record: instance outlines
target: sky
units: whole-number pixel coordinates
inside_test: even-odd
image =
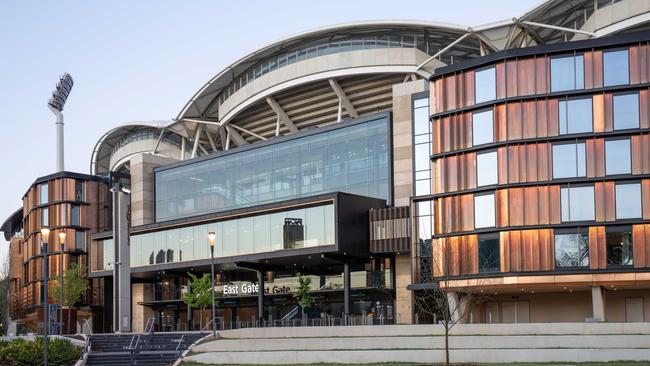
[[[0,2],[0,157],[0,171],[4,177],[0,182],[0,223],[22,205],[22,196],[37,177],[53,173],[55,169],[54,117],[45,105],[60,75],[67,71],[73,76],[75,84],[64,110],[65,122],[65,170],[88,174],[92,149],[101,135],[120,124],[137,121],[168,120],[175,117],[195,92],[213,76],[236,60],[270,43],[291,35],[324,26],[364,20],[406,19],[443,22],[474,26],[519,16],[539,4],[540,0],[486,0],[419,1],[415,0],[239,1],[177,1],[155,0],[54,1],[4,0]],[[0,241],[0,259],[7,257],[8,246],[3,237]]]

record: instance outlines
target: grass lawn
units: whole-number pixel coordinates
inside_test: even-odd
[[[478,366],[551,366],[555,365],[560,366],[574,366],[572,365],[581,366],[635,366],[648,365],[648,362],[611,362],[607,363],[599,362],[589,362],[587,363],[521,363],[479,364],[463,364],[463,366],[467,365]],[[376,364],[329,364],[321,363],[319,364],[305,364],[283,365],[286,366],[310,366],[314,365],[321,366],[365,366],[378,365]],[[381,363],[380,366],[414,366],[441,365],[439,364],[425,364],[417,363],[419,364],[405,363]],[[217,366],[217,365],[213,365],[193,363],[183,363],[182,366]],[[253,365],[243,365],[218,365],[219,366],[255,366]]]

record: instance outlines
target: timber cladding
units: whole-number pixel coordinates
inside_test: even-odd
[[[411,236],[410,231],[410,215],[408,206],[396,207],[378,209],[372,209],[369,211],[370,229],[370,253],[409,253]]]

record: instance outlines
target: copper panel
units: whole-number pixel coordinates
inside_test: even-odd
[[[507,124],[508,140],[517,140],[522,138],[522,132],[521,103],[511,103],[506,105],[507,111]]]
[[[528,58],[528,59],[517,60],[517,77],[518,81],[517,90],[517,96],[523,96],[535,94],[535,86],[536,80],[535,71],[536,71],[534,58]]]
[[[600,138],[593,138],[587,140],[585,145],[586,153],[586,158],[587,170],[586,168],[587,177],[592,178],[597,177],[601,177],[605,176],[605,168],[604,145],[604,139]]]
[[[550,143],[541,143],[537,145],[537,158],[536,162],[537,166],[537,179],[540,181],[546,181],[551,179],[552,175],[551,152],[552,152]]]
[[[525,174],[527,182],[531,182],[538,181],[538,163],[540,162],[540,158],[537,153],[538,151],[537,149],[538,145],[534,144],[530,144],[525,146],[526,154]],[[544,157],[542,154],[542,160]]]
[[[611,93],[604,94],[604,106],[603,110],[604,114],[604,131],[608,132],[613,131],[613,102]]]
[[[517,81],[518,77],[517,70],[517,60],[506,60],[506,91],[507,97],[513,97],[518,95],[517,90]]]
[[[605,227],[589,227],[589,261],[591,269],[606,269],[606,258],[605,235]]]
[[[499,142],[507,141],[508,132],[507,131],[507,121],[506,104],[499,104],[494,109],[494,123],[496,140]]]
[[[650,128],[650,115],[649,111],[650,97],[648,89],[639,90],[640,102],[639,106],[640,110],[640,128]]]
[[[509,196],[508,198],[509,202],[509,210],[510,226],[522,226],[524,223],[524,205],[523,188],[508,188]]]
[[[597,94],[593,96],[593,126],[594,132],[604,132],[605,128],[604,115],[605,115],[604,108],[604,94]]]
[[[496,89],[497,99],[502,99],[506,97],[506,92],[505,88],[506,84],[505,61],[496,64],[495,68],[496,76]]]
[[[499,184],[506,184],[509,182],[508,173],[508,147],[500,147],[497,149],[498,169],[498,180]]]
[[[615,221],[615,201],[614,182],[597,182],[595,185],[595,217],[597,222]]]
[[[559,224],[561,221],[560,193],[560,185],[554,185],[549,187],[549,206],[550,224]]]
[[[650,220],[650,179],[644,179],[642,182],[642,199],[643,215],[643,219],[648,220]],[[650,242],[648,242],[648,245],[650,245]]]
[[[547,65],[548,58],[544,56],[538,56],[535,60],[535,94],[543,94],[547,93],[548,88],[547,87],[547,83],[548,75],[547,71],[549,66]]]
[[[496,227],[506,227],[510,225],[509,220],[508,189],[500,189],[495,192],[496,218]]]
[[[538,203],[538,191],[537,187],[525,187],[524,190],[524,225],[538,225],[539,219],[537,201]]]
[[[636,84],[640,83],[641,78],[640,71],[640,46],[634,47],[629,47],[629,76],[630,84]]]
[[[634,267],[639,268],[650,267],[650,225],[633,225],[632,231],[633,239],[633,247]]]
[[[538,210],[538,225],[546,225],[550,224],[550,213],[549,190],[549,186],[537,186],[538,194],[537,208]]]
[[[537,137],[544,137],[548,136],[548,108],[546,100],[537,100],[535,104],[536,104],[536,131]]]
[[[551,137],[554,136],[558,136],[559,131],[558,110],[558,99],[550,99],[548,102],[548,131],[547,136]]]
[[[584,73],[585,71],[584,79],[584,83],[585,89],[592,89],[594,84],[594,57],[593,52],[584,52]]]
[[[522,134],[524,139],[528,139],[537,137],[537,120],[536,113],[537,109],[536,105],[537,105],[536,101],[527,101],[523,103],[522,112],[522,123],[523,129]]]
[[[463,88],[464,98],[464,106],[470,106],[475,104],[475,72],[473,70],[464,72],[464,84]]]
[[[603,88],[603,62],[602,51],[593,51],[593,88]]]
[[[637,135],[631,137],[632,161],[632,174],[650,174],[650,135]]]

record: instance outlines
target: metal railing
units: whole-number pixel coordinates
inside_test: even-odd
[[[130,343],[128,347],[128,350],[130,354],[130,365],[133,366],[135,365],[135,359],[139,350],[140,344],[139,346],[141,335],[134,335],[132,338]]]
[[[311,318],[303,319],[299,318],[293,319],[288,319],[285,317],[281,319],[267,319],[261,320],[253,318],[251,321],[242,321],[238,320],[224,323],[222,329],[258,328],[261,327],[292,327],[315,326],[346,326],[369,325],[384,325],[395,324],[395,318],[388,318],[383,315],[376,316],[365,314],[359,315],[343,315],[339,317],[325,314],[318,318]]]
[[[215,330],[221,330],[225,329],[224,326],[225,322],[223,317],[215,317],[205,324],[201,330],[203,332],[214,329],[209,327],[211,326],[212,324]]]
[[[155,323],[155,318],[153,317],[149,317],[151,318],[148,318],[144,331],[145,334],[153,334],[153,330]]]

